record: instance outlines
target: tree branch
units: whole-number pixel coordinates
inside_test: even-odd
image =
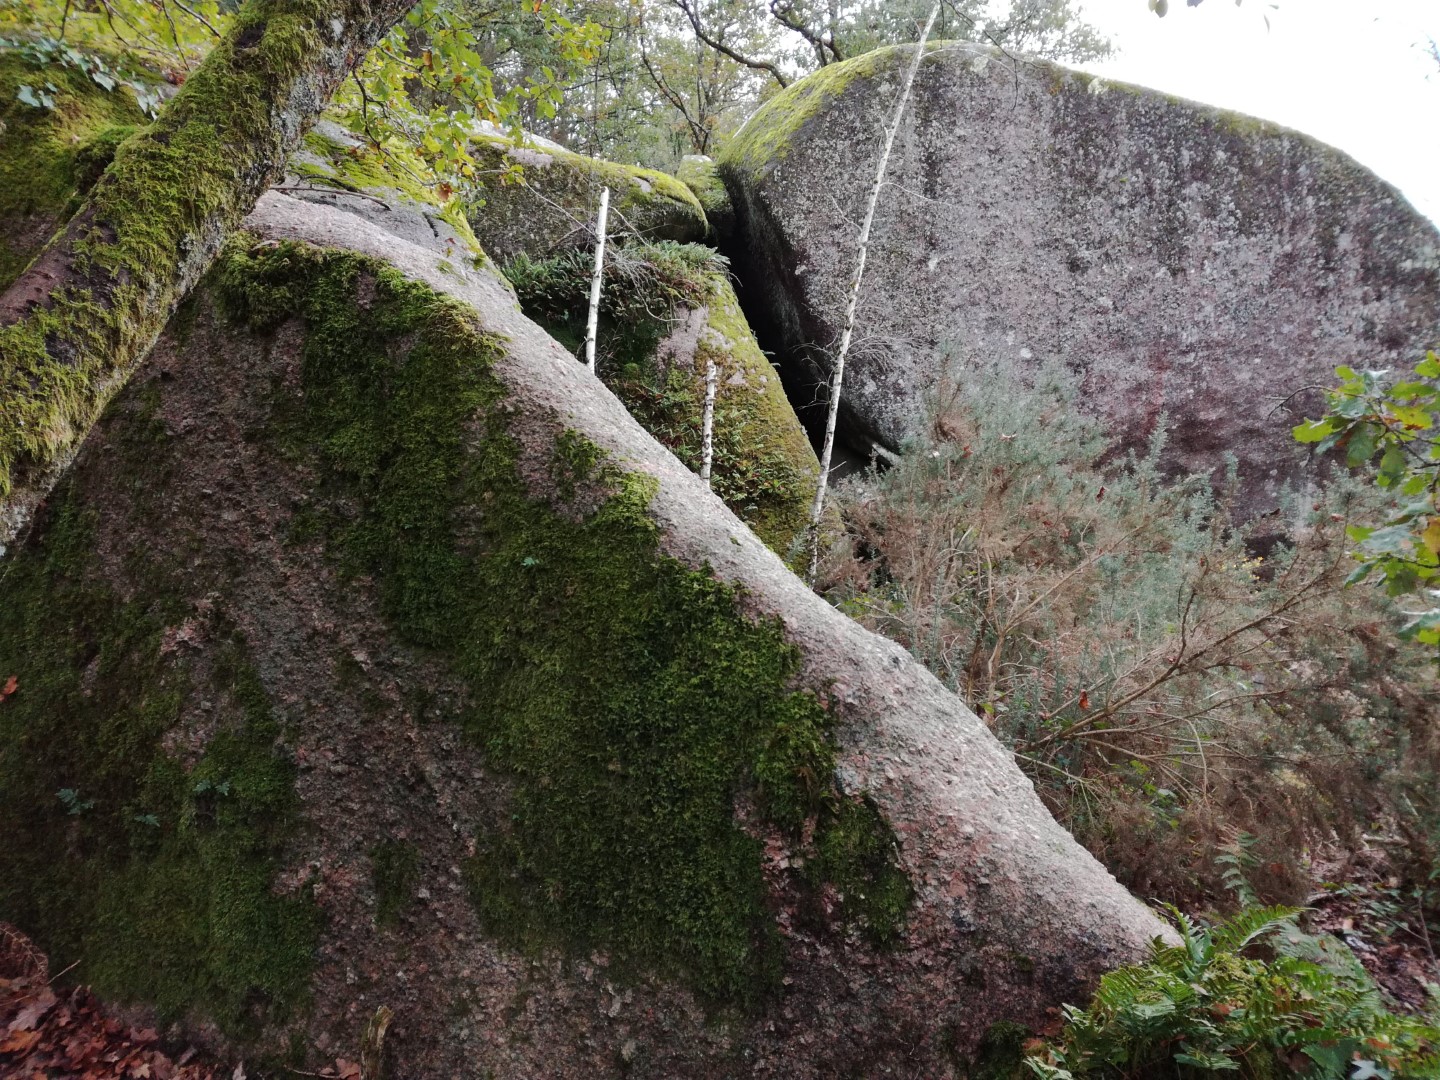
[[[152,125],[125,142],[76,215],[0,298],[0,544],[16,535],[104,406],[142,360],[185,295],[212,263],[225,239],[266,189],[281,177],[286,159],[353,67],[412,6],[412,0],[247,0],[231,28]]]
[[[786,0],[782,9],[781,4],[782,0],[769,0],[768,7],[772,16],[785,27],[797,33],[809,43],[816,53],[818,64],[822,67],[832,62],[838,62],[844,59],[832,32],[829,36],[814,32],[802,22],[793,17],[793,4]]]
[[[766,72],[771,75],[782,89],[790,84],[776,64],[766,61],[747,57],[707,34],[702,27],[696,9],[690,0],[671,0],[674,6],[687,17],[698,40],[717,52],[750,69]]]

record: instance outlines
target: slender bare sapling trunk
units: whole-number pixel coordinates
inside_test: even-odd
[[[594,267],[591,285],[585,344],[585,354],[586,366],[594,373],[596,364],[595,357],[599,308],[601,294],[604,256],[606,243],[606,233],[610,193],[608,188],[603,188],[601,195],[596,226],[597,238]]]
[[[702,444],[701,453],[702,459],[700,477],[709,488],[711,482],[711,474],[713,458],[713,431],[714,407],[716,395],[717,369],[713,356],[707,356],[706,391],[702,419]]]
[[[900,91],[892,118],[886,130],[874,183],[869,194],[859,234],[856,268],[851,282],[842,334],[832,366],[827,420],[821,455],[819,477],[810,515],[810,556],[808,579],[813,584],[818,572],[820,527],[831,465],[846,357],[851,344],[872,225],[893,145],[909,99],[914,79],[925,50],[925,44],[941,7],[938,2],[931,10],[920,37]]]

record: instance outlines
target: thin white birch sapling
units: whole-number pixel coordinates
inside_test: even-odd
[[[585,343],[585,361],[588,369],[594,373],[596,364],[596,344],[604,258],[606,242],[606,232],[610,193],[607,187],[601,193],[596,227],[597,237],[594,268],[591,284]]]
[[[846,357],[851,344],[871,229],[894,142],[909,99],[914,79],[925,50],[925,45],[940,9],[938,2],[931,10],[918,41],[898,97],[892,118],[885,132],[874,183],[869,193],[859,234],[856,266],[850,287],[844,324],[838,348],[832,364],[827,421],[822,448],[818,483],[811,509],[809,530],[810,552],[808,579],[812,586],[818,573],[820,525],[823,513],[832,458]]]
[[[702,438],[700,478],[705,482],[707,488],[711,486],[711,474],[713,458],[713,431],[714,407],[716,395],[717,369],[713,356],[707,356],[706,381],[706,390],[702,418]]]

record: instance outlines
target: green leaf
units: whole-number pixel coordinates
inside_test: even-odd
[[[1344,586],[1349,586],[1357,584],[1364,580],[1376,569],[1377,563],[1374,561],[1365,561],[1349,574],[1344,582]]]
[[[1221,1053],[1209,1051],[1190,1049],[1178,1051],[1174,1054],[1174,1061],[1180,1064],[1190,1065],[1200,1069],[1212,1071],[1239,1071],[1241,1065],[1233,1059]]]
[[[1367,553],[1374,554],[1406,555],[1414,549],[1415,539],[1413,530],[1406,524],[1389,526],[1372,531],[1362,542],[1362,546]]]
[[[1429,610],[1417,613],[1411,613],[1411,618],[1401,630],[1402,637],[1414,637],[1417,633],[1440,631],[1440,608],[1433,608]]]
[[[1377,480],[1380,486],[1388,488],[1395,485],[1404,476],[1406,465],[1406,458],[1404,452],[1399,445],[1392,443],[1386,449],[1381,459]]]
[[[1397,405],[1391,404],[1388,409],[1390,416],[1400,423],[1411,429],[1420,430],[1430,429],[1433,425],[1433,420],[1431,414],[1421,407]]]
[[[1391,399],[1402,400],[1412,400],[1420,398],[1434,398],[1437,392],[1436,387],[1427,382],[1417,381],[1404,381],[1393,386],[1390,391]]]
[[[1291,429],[1293,436],[1299,443],[1313,443],[1318,442],[1341,428],[1334,418],[1325,418],[1320,420],[1307,420]]]
[[[1374,425],[1368,423],[1359,425],[1352,431],[1346,453],[1346,462],[1352,468],[1362,465],[1372,457],[1377,447],[1377,432]]]

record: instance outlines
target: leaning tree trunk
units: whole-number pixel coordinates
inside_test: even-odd
[[[285,161],[347,73],[413,4],[414,0],[251,0],[242,7],[234,26],[154,123],[125,143],[79,212],[0,298],[0,549],[20,528],[105,403],[147,352],[178,305],[214,259],[224,239],[282,172]]]

